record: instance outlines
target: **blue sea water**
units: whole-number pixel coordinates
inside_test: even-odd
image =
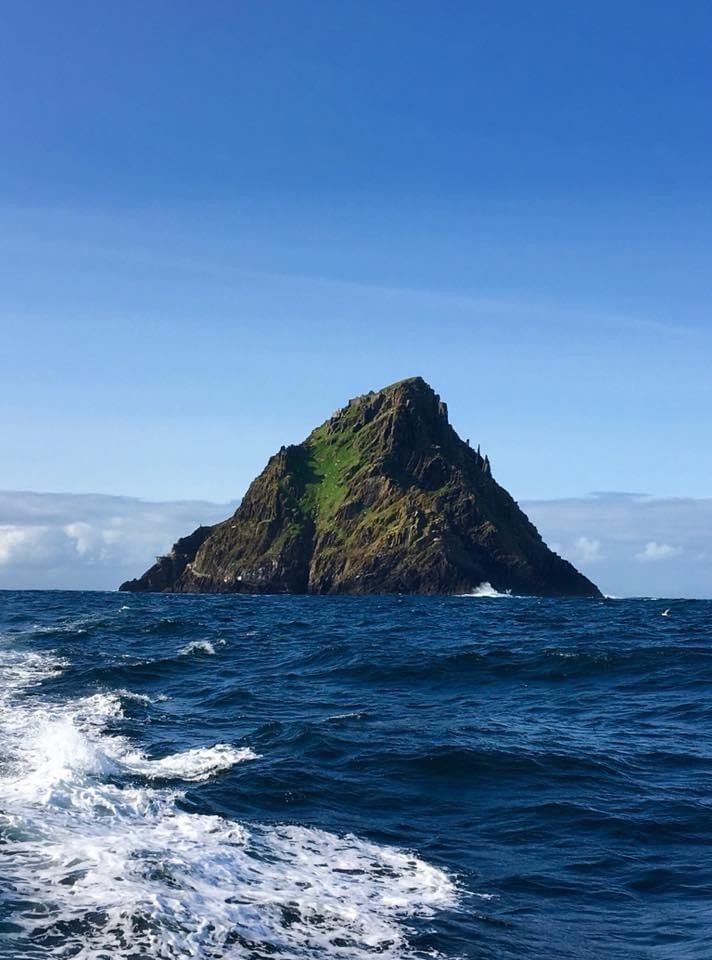
[[[253,958],[503,958],[561,960],[712,958],[712,602],[636,600],[580,601],[487,596],[331,598],[0,592],[0,958]]]

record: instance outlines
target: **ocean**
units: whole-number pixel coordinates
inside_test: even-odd
[[[0,958],[110,960],[361,958],[536,958],[540,960],[708,960],[712,955],[712,601],[525,599],[482,591],[475,597],[304,597],[198,596],[63,592],[0,592]]]

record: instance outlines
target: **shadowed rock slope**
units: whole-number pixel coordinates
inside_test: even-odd
[[[302,444],[282,448],[250,486],[234,516],[212,527],[201,527],[180,541],[139,579],[126,582],[119,589],[133,591],[282,593],[468,593],[484,581],[501,591],[544,596],[601,596],[595,585],[549,548],[509,494],[493,480],[488,459],[460,439],[448,421],[446,406],[419,376],[355,399],[312,432]]]

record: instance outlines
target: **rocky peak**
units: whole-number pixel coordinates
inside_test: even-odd
[[[427,489],[434,489],[443,484],[449,475],[446,461],[456,455],[456,446],[463,445],[448,422],[447,406],[420,376],[399,381],[382,389],[353,399],[330,419],[327,430],[330,437],[357,436],[362,458],[371,462],[372,472],[382,473],[404,488],[417,483]],[[319,427],[306,443],[320,433]]]
[[[420,427],[424,432],[434,437],[448,426],[446,405],[427,383],[420,376],[399,381],[387,387],[350,400],[348,404],[334,415],[332,421],[336,429],[358,429],[374,420],[378,415],[387,417],[393,425],[393,432],[397,431],[398,426]]]

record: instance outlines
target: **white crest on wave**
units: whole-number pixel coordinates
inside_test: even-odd
[[[211,641],[205,640],[196,640],[188,643],[179,650],[179,655],[190,655],[198,653],[203,653],[211,656],[216,654],[215,646]],[[225,645],[224,639],[216,642],[220,645]]]

